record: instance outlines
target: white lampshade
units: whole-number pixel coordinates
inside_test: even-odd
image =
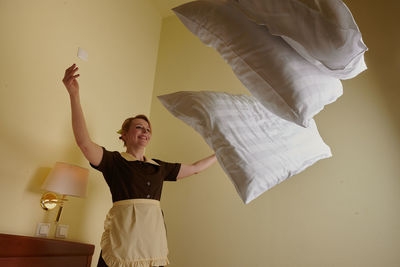
[[[69,164],[60,162],[56,162],[55,166],[47,177],[41,188],[45,190],[64,195],[79,197],[86,197],[87,193],[87,187],[89,170],[84,168]]]

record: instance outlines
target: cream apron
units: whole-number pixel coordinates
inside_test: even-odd
[[[104,225],[104,232],[101,240],[102,256],[107,265],[111,267],[139,267],[162,266],[169,264],[167,257],[168,251],[165,226],[159,200],[147,199],[130,199],[115,202],[106,217]]]

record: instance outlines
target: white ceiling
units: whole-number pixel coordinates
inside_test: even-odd
[[[156,6],[160,13],[163,18],[169,16],[173,15],[173,12],[170,10],[173,8],[182,4],[193,1],[191,0],[152,0],[155,6]]]

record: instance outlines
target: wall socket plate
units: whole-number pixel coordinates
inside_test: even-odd
[[[38,223],[36,232],[36,236],[43,237],[47,237],[49,236],[50,228],[51,227],[50,223]]]
[[[56,230],[55,237],[58,238],[67,238],[69,226],[67,225],[58,224],[56,228]]]

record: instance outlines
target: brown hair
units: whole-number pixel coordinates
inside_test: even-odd
[[[116,133],[119,133],[121,136],[118,138],[124,141],[124,146],[126,145],[124,140],[122,138],[122,134],[128,132],[132,121],[135,119],[140,119],[145,120],[148,124],[150,129],[150,133],[152,133],[152,129],[151,124],[149,120],[146,115],[140,114],[133,117],[127,118],[123,123],[120,130]]]

